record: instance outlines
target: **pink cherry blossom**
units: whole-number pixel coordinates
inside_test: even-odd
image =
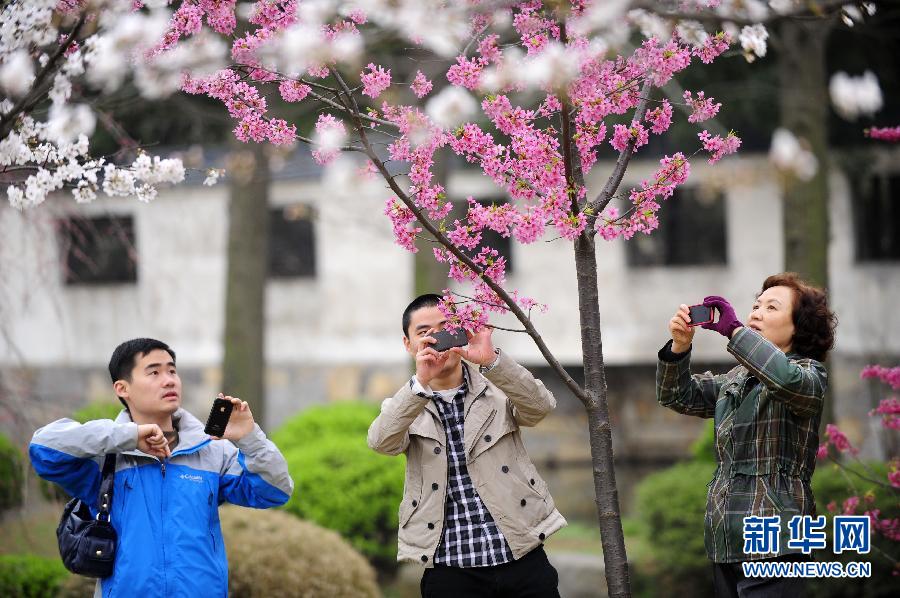
[[[900,126],[895,126],[893,127],[872,127],[865,130],[865,135],[870,138],[889,142],[893,143],[900,142]]]
[[[697,97],[694,98],[691,91],[685,91],[683,97],[692,110],[691,114],[688,118],[688,122],[695,123],[704,121],[714,117],[718,112],[722,103],[715,103],[713,98],[705,98],[705,94],[701,91],[697,93]]]
[[[844,433],[840,431],[836,425],[832,424],[827,424],[826,429],[826,435],[832,445],[840,452],[850,452],[851,454],[855,454],[859,451],[852,446]]]
[[[370,63],[367,65],[368,73],[364,72],[359,75],[364,86],[363,94],[373,98],[376,98],[391,85],[391,80],[390,69],[386,70],[383,67]]]
[[[433,86],[431,81],[429,81],[421,71],[417,71],[414,81],[410,86],[415,95],[419,98],[423,98],[431,92]]]
[[[311,90],[310,86],[294,80],[284,80],[279,86],[279,91],[282,98],[283,99],[288,102],[298,102],[303,100],[308,95]]]
[[[709,151],[711,155],[708,161],[711,164],[715,164],[724,156],[730,154],[735,153],[741,144],[741,139],[731,132],[723,139],[720,135],[712,136],[705,130],[697,135],[703,144],[705,150]]]

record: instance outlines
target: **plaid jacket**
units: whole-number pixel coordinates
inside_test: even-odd
[[[710,560],[722,563],[771,558],[776,554],[746,555],[743,551],[743,517],[781,515],[781,525],[778,555],[801,552],[787,547],[789,537],[788,522],[795,515],[815,515],[815,503],[810,482],[816,463],[819,425],[827,382],[827,373],[822,363],[793,353],[785,354],[753,329],[744,327],[733,336],[726,349],[741,363],[726,374],[690,374],[690,352],[682,355],[671,352],[671,341],[660,351],[656,382],[657,398],[660,404],[680,413],[714,419],[717,468],[708,490],[705,523],[705,544]]]

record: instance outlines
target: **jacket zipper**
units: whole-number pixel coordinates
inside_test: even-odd
[[[166,552],[165,547],[166,543],[165,532],[165,515],[166,507],[165,503],[166,491],[166,464],[167,460],[164,458],[161,462],[161,473],[162,477],[161,492],[161,501],[160,499],[161,508],[160,527],[162,539],[161,546],[163,558],[163,566],[162,568],[164,595],[168,595],[166,572],[167,567],[166,558]]]

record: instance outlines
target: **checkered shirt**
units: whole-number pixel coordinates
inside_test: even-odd
[[[466,378],[452,400],[445,400],[434,391],[431,397],[439,413],[447,438],[448,479],[443,534],[434,556],[433,563],[462,568],[492,566],[514,561],[514,557],[506,540],[475,489],[467,469],[464,442],[464,401],[468,385]],[[421,389],[414,377],[410,384]],[[419,396],[428,397],[427,393],[419,392]]]

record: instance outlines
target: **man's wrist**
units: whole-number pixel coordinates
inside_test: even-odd
[[[479,369],[480,373],[484,374],[494,369],[498,364],[500,360],[500,349],[495,347],[494,351],[495,357],[487,364],[480,364]]]

